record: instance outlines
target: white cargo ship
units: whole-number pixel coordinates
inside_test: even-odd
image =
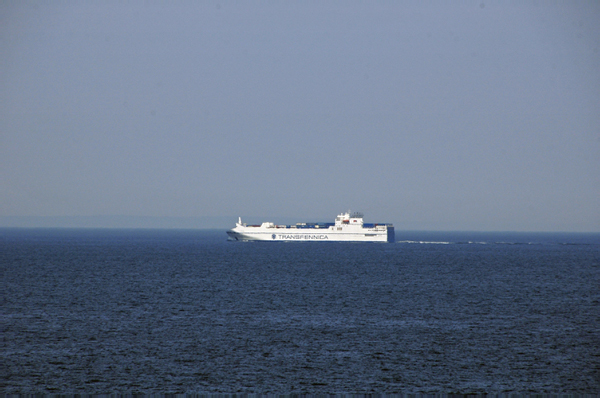
[[[363,214],[358,212],[351,213],[347,212],[337,216],[334,223],[298,223],[294,225],[277,225],[271,222],[264,222],[260,225],[248,225],[242,222],[240,217],[235,227],[227,232],[229,240],[240,241],[341,241],[364,242],[395,242],[395,236],[394,225],[387,223],[368,224],[363,222]]]

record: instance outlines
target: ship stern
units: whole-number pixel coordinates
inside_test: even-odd
[[[391,243],[395,243],[395,230],[393,225],[388,225],[387,228],[387,242]]]

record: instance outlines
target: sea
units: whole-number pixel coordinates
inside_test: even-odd
[[[1,318],[2,340],[0,394],[396,394],[600,394],[600,234],[442,232],[396,231],[396,243],[274,242],[228,242],[225,230],[113,229],[22,229],[0,228]]]

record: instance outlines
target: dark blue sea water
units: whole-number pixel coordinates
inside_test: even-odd
[[[396,232],[397,244],[282,242],[253,243],[227,242],[225,231],[169,230],[102,230],[0,229],[0,266],[2,286],[1,324],[2,328],[1,393],[395,393],[486,393],[514,392],[600,394],[600,234],[508,234]]]

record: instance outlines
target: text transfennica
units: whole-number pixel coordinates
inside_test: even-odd
[[[276,234],[278,235],[273,234],[273,239],[279,238],[277,239],[294,240],[298,239],[311,240],[318,240],[329,239],[328,235],[320,234],[311,235],[309,234]]]

